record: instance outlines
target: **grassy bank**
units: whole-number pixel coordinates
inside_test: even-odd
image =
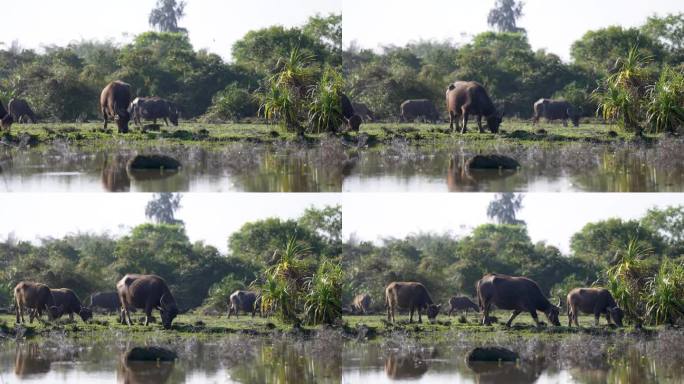
[[[102,122],[91,122],[87,123],[56,123],[14,124],[10,133],[2,132],[3,142],[10,145],[51,143],[57,141],[88,144],[116,142],[145,143],[160,141],[171,143],[198,143],[218,144],[232,142],[274,143],[299,140],[295,134],[275,125],[242,123],[238,124],[209,124],[193,122],[183,122],[177,127],[161,125],[152,130],[150,126],[142,128],[131,125],[131,131],[126,134],[117,134],[115,124],[110,124],[107,130],[102,129]],[[377,123],[363,124],[360,133],[349,133],[344,135],[344,139],[355,145],[358,139],[362,145],[370,146],[390,142],[396,139],[403,139],[416,144],[434,145],[435,143],[468,142],[481,144],[506,143],[557,143],[574,142],[609,143],[635,139],[633,135],[621,131],[614,126],[595,123],[583,124],[579,127],[564,127],[560,124],[541,123],[535,127],[528,121],[509,120],[503,123],[500,134],[478,133],[476,125],[472,125],[467,134],[453,133],[448,129],[448,123],[429,124],[411,123]],[[327,134],[306,134],[306,142],[315,143],[330,136]],[[657,136],[646,136],[647,141],[657,140]]]

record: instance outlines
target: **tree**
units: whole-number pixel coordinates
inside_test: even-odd
[[[176,0],[158,0],[155,8],[151,12],[149,16],[149,24],[154,27],[158,28],[160,32],[187,33],[187,30],[178,26],[178,23],[181,18],[185,16],[184,10],[186,5],[186,2],[182,0],[177,3]]]
[[[490,11],[488,15],[487,21],[489,25],[495,28],[500,32],[524,32],[524,29],[517,27],[517,21],[523,14],[522,10],[524,5],[523,1],[517,2],[514,0],[496,0],[495,6]]]
[[[525,222],[516,218],[516,214],[522,207],[522,203],[524,196],[521,194],[505,193],[495,195],[495,199],[490,202],[487,209],[487,215],[490,219],[494,219],[498,224],[524,225]]]
[[[673,56],[671,60],[676,63],[684,60],[684,13],[670,14],[664,17],[652,16],[648,18],[646,23],[641,28],[643,32],[664,45]]]
[[[146,217],[158,224],[183,224],[182,220],[175,219],[175,212],[182,206],[180,205],[182,196],[181,194],[165,193],[161,193],[159,194],[154,194],[152,200],[149,201],[146,206],[145,213]]]

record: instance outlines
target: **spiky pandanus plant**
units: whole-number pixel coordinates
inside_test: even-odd
[[[308,116],[309,126],[312,131],[316,133],[325,132],[335,132],[342,124],[344,120],[342,109],[341,95],[344,82],[340,73],[331,67],[326,67],[319,82],[309,90],[309,111]]]
[[[304,132],[301,122],[305,119],[304,110],[306,106],[306,96],[315,78],[316,68],[313,64],[314,57],[295,48],[288,57],[279,59],[273,74],[266,80],[266,84],[258,94],[260,101],[259,113],[270,121],[277,121],[288,130],[296,132],[302,136]]]
[[[647,88],[647,119],[653,132],[676,132],[678,128],[684,126],[684,75],[670,67],[666,67],[661,73],[656,83]]]
[[[651,322],[657,325],[666,323],[673,324],[679,319],[684,317],[684,265],[670,260],[665,260],[661,265],[656,275],[649,279],[647,286],[647,294],[645,298],[646,306],[646,315]]]
[[[340,265],[329,261],[324,261],[319,267],[315,274],[306,281],[305,316],[308,323],[313,324],[331,324],[341,318],[342,308],[342,295],[344,274]]]
[[[615,71],[606,78],[600,88],[594,91],[592,95],[598,106],[597,115],[601,115],[606,120],[617,120],[622,128],[633,132],[639,137],[643,133],[642,124],[645,116],[643,112],[644,98],[649,76],[647,65],[652,61],[652,57],[641,54],[636,47],[632,47],[626,58],[617,60]]]
[[[643,294],[648,278],[648,269],[644,260],[650,252],[650,250],[639,245],[634,238],[627,245],[625,250],[619,254],[615,264],[607,270],[607,283],[609,289],[617,302],[624,311],[627,318],[635,324],[637,328],[641,328],[645,320],[645,305],[643,301]]]

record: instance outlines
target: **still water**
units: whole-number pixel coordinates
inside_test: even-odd
[[[252,192],[493,192],[515,191],[562,192],[683,192],[684,185],[684,141],[676,138],[653,145],[628,143],[604,145],[586,143],[535,145],[496,144],[476,149],[458,142],[437,147],[412,145],[399,141],[371,148],[357,148],[340,140],[330,139],[314,145],[233,143],[207,148],[201,146],[161,145],[140,149],[114,145],[92,148],[55,144],[27,150],[0,150],[0,192],[44,191],[49,192],[225,192],[229,191]],[[137,154],[163,154],[173,157],[182,163],[181,169],[173,172],[131,170],[126,164]],[[521,168],[511,171],[487,170],[470,170],[466,165],[469,158],[478,155],[496,154],[508,156],[519,162]]]
[[[499,344],[517,351],[524,357],[520,363],[467,363],[464,357],[467,351],[480,343],[460,340],[429,345],[407,340],[378,342],[343,341],[339,336],[328,335],[320,339],[304,340],[235,336],[213,337],[209,340],[184,339],[161,343],[150,340],[142,342],[122,341],[117,337],[107,337],[88,342],[69,339],[37,341],[0,341],[0,383],[316,383],[540,383],[684,383],[684,370],[680,358],[682,335],[679,330],[677,337],[661,336],[650,340],[622,337],[618,341],[603,337],[573,336],[562,341],[544,341],[533,339],[503,339]],[[179,359],[173,363],[156,363],[128,362],[124,357],[125,351],[138,345],[163,345],[177,352]]]

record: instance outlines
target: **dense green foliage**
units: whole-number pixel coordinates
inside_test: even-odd
[[[215,247],[199,242],[191,243],[182,224],[142,224],[135,227],[127,234],[118,238],[105,234],[77,233],[60,239],[43,238],[38,245],[9,237],[0,244],[0,306],[6,307],[11,301],[11,290],[18,281],[27,280],[44,282],[50,286],[71,288],[83,299],[93,292],[114,290],[116,281],[127,273],[153,273],[163,277],[169,284],[181,308],[192,308],[204,304],[223,310],[233,290],[246,287],[261,278],[264,271],[275,263],[268,257],[265,261],[253,255],[270,255],[285,246],[291,235],[296,238],[297,243],[310,250],[302,262],[312,274],[323,261],[338,259],[340,250],[339,233],[332,225],[330,235],[309,226],[319,218],[325,222],[339,221],[340,209],[332,207],[319,210],[311,207],[299,220],[268,219],[246,224],[231,236],[228,255],[222,254]],[[247,239],[255,241],[250,247],[244,245]]]
[[[257,109],[252,94],[272,73],[279,59],[288,56],[295,49],[312,55],[314,63],[321,68],[327,66],[340,67],[341,15],[313,16],[304,26],[291,28],[273,27],[249,32],[233,46],[233,62],[226,62],[218,55],[193,48],[187,33],[173,20],[182,16],[184,2],[163,0],[159,3],[149,20],[164,32],[146,32],[136,36],[131,43],[121,46],[108,41],[84,41],[72,43],[65,47],[46,47],[44,54],[15,45],[0,50],[0,99],[5,103],[13,96],[26,98],[40,119],[66,121],[97,119],[100,92],[109,81],[119,79],[131,84],[134,96],[159,96],[177,103],[184,118],[193,118],[209,112],[210,118],[234,120],[256,115]]]
[[[542,242],[533,244],[524,225],[496,224],[484,224],[475,228],[467,236],[459,237],[449,234],[433,234],[427,233],[410,235],[403,239],[386,238],[379,244],[350,240],[345,243],[343,267],[350,275],[350,285],[344,294],[346,304],[356,293],[370,293],[377,309],[382,306],[384,288],[390,281],[420,281],[427,287],[436,301],[445,303],[450,296],[458,294],[475,296],[475,282],[485,274],[491,272],[527,276],[538,282],[545,294],[552,296],[552,301],[563,300],[570,288],[597,285],[610,286],[607,271],[622,260],[629,247],[648,251],[635,258],[653,276],[663,262],[681,266],[683,261],[681,229],[684,206],[663,209],[652,209],[640,220],[611,219],[588,224],[571,238],[571,254],[565,255],[558,249]],[[670,289],[659,284],[661,290]]]
[[[509,23],[499,29],[507,32],[485,32],[474,36],[470,42],[462,45],[449,42],[423,41],[410,43],[403,47],[387,46],[379,53],[351,45],[344,51],[344,74],[349,94],[353,101],[364,102],[380,119],[394,119],[398,116],[400,103],[408,99],[427,98],[433,100],[445,117],[444,94],[447,85],[456,80],[474,80],[483,84],[496,104],[509,116],[529,117],[533,114],[532,104],[541,97],[565,98],[581,108],[584,116],[593,116],[597,105],[588,97],[614,69],[618,59],[627,57],[632,47],[637,46],[639,53],[652,58],[648,70],[653,76],[653,82],[664,67],[680,68],[684,60],[684,50],[679,40],[684,18],[684,13],[661,18],[652,17],[640,28],[624,28],[617,26],[588,32],[571,46],[571,62],[565,63],[557,56],[543,50],[533,51],[524,32],[512,32]],[[515,2],[507,1],[497,5],[507,9],[506,21],[515,17]]]

